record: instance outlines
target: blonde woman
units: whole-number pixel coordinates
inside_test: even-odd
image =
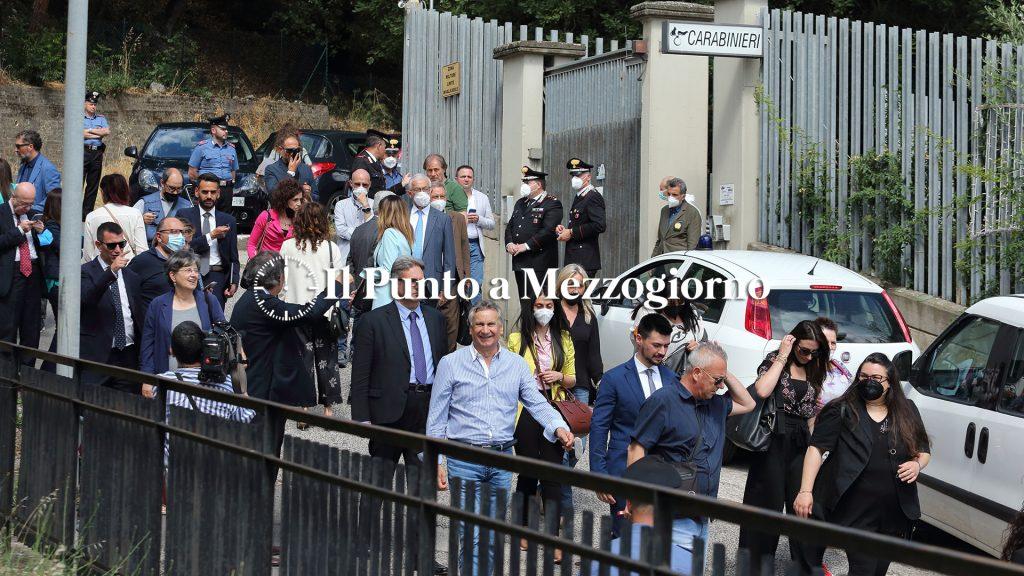
[[[388,196],[381,201],[378,213],[378,223],[377,246],[374,251],[374,262],[379,274],[389,274],[393,264],[400,256],[412,256],[413,231],[410,222],[408,205],[398,196]],[[392,302],[390,283],[375,288],[375,295],[372,308],[376,309]]]

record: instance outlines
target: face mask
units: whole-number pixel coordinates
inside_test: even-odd
[[[668,205],[670,208],[674,208],[680,205],[680,200],[676,197],[668,197],[667,200]]]
[[[353,188],[352,191],[353,195],[361,197],[366,195],[368,191],[365,187],[359,186],[360,187]]]
[[[857,381],[857,390],[861,397],[866,401],[873,401],[879,399],[885,394],[885,390],[882,384],[869,378],[862,378]]]
[[[583,180],[578,177],[572,177],[571,182],[571,188],[574,190],[578,190],[582,189],[583,185]]]
[[[429,203],[431,207],[443,212],[446,206],[446,200],[434,200]]]
[[[175,252],[182,249],[185,244],[185,239],[183,234],[177,233],[167,235],[167,241],[165,245],[170,251]]]
[[[667,195],[663,192],[659,190],[658,195],[659,200],[663,201],[667,201],[668,199]]]
[[[389,169],[392,169],[396,167],[398,162],[396,157],[389,156],[384,158],[382,162],[385,167]]]
[[[413,199],[415,205],[419,208],[423,208],[427,207],[430,203],[430,197],[429,192],[421,191],[416,193]]]
[[[543,308],[534,310],[534,316],[539,325],[543,326],[547,326],[553,318],[554,314],[554,310],[552,309]]]
[[[523,183],[520,188],[520,196],[522,197],[526,197],[530,195],[532,191],[532,190],[528,184],[524,183]]]

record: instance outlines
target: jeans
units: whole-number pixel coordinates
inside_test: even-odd
[[[688,518],[679,519],[673,520],[672,531],[672,540],[674,545],[685,549],[679,555],[673,554],[673,568],[675,568],[678,560],[685,569],[684,574],[690,574],[689,566],[692,566],[692,560],[693,538],[698,537],[707,544],[708,530],[709,524],[707,518],[700,521]]]
[[[490,503],[490,516],[497,518],[500,514],[503,518],[505,510],[497,511],[497,489],[505,490],[507,494],[510,488],[512,475],[509,471],[488,466],[447,458],[449,481],[453,478],[458,478],[463,482],[487,483],[490,487],[489,499]],[[478,526],[473,528],[472,572],[468,572],[463,567],[463,558],[462,551],[464,526],[460,525],[459,530],[459,574],[473,576],[489,576],[479,574],[479,559],[477,555],[480,538],[480,530]],[[493,549],[494,534],[489,534],[488,558],[489,572],[501,573],[501,567],[496,572],[493,565],[494,554]],[[476,512],[481,510],[480,493],[478,490],[472,510]],[[464,492],[458,495],[458,501],[466,509]],[[509,448],[502,453],[511,454],[513,449]],[[512,548],[517,552],[518,547],[514,544]]]
[[[483,292],[484,258],[479,242],[475,242],[469,241],[470,263],[470,277],[475,280],[479,287],[481,292],[474,298],[470,302],[474,305],[478,304],[481,299]]]
[[[574,510],[573,503],[572,486],[569,484],[562,484],[562,504],[563,510]],[[585,404],[589,404],[590,392],[589,388],[581,387],[573,388],[572,392],[579,401]],[[587,436],[583,436],[578,438],[581,444],[581,451],[585,452],[587,444]],[[563,464],[570,467],[571,452],[566,452],[563,458]]]

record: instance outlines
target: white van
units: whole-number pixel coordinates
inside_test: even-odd
[[[1007,526],[1021,508],[1024,497],[1024,294],[986,299],[972,306],[939,336],[912,366],[905,389],[920,411],[931,442],[931,462],[918,479],[923,518],[926,522],[994,555],[1000,554]],[[896,364],[910,364],[904,354]]]

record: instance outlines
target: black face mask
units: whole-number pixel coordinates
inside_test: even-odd
[[[574,294],[566,294],[562,301],[569,305],[574,306],[578,304],[580,300],[580,294],[572,295]]]
[[[177,194],[173,194],[161,193],[162,197],[165,201],[173,203],[177,200],[178,196]]]
[[[873,401],[882,397],[886,391],[882,384],[869,378],[861,378],[856,382],[857,390],[862,399],[866,401]]]

